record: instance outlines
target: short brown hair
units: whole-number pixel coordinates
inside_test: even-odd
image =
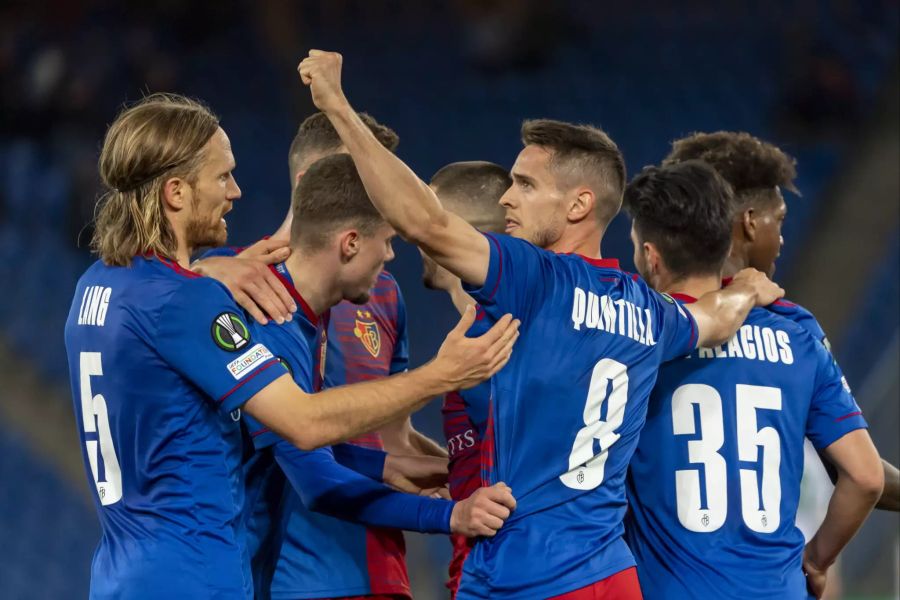
[[[218,119],[204,104],[176,94],[154,94],[122,110],[107,130],[98,164],[101,180],[108,189],[98,201],[95,214],[95,228],[90,248],[108,265],[128,266],[133,256],[150,252],[172,257],[176,248],[176,238],[163,208],[163,184],[171,177],[182,177],[192,184],[204,157],[203,149],[220,125]]]
[[[550,166],[572,185],[582,182],[592,182],[597,199],[596,214],[599,221],[605,226],[613,219],[620,209],[626,180],[626,170],[624,158],[617,146],[604,131],[589,125],[578,125],[549,119],[525,120],[521,129],[521,138],[524,145],[536,145],[552,150]]]
[[[296,182],[296,175],[310,167],[310,163],[323,156],[337,151],[343,144],[337,132],[326,115],[321,112],[317,112],[305,119],[301,124],[291,144],[289,152],[289,167],[292,182]],[[399,143],[399,136],[390,128],[381,124],[368,114],[363,112],[358,114],[363,123],[367,125],[381,144],[392,152],[396,149]]]
[[[432,178],[430,183],[447,209],[459,214],[477,228],[492,231],[503,230],[501,225],[504,221],[505,209],[499,205],[499,200],[512,183],[509,173],[502,167],[494,163],[483,161],[463,161],[448,164],[437,171]]]
[[[371,235],[377,227],[385,222],[370,200],[351,157],[346,154],[335,154],[316,161],[299,181],[292,198],[293,220],[291,230],[291,243],[312,250],[320,249],[327,244],[329,237],[342,227],[355,227],[364,235]]]
[[[796,160],[775,146],[744,132],[732,132],[720,131],[712,133],[696,133],[673,142],[671,151],[663,162],[663,166],[694,159],[702,160],[712,166],[733,188],[736,208],[741,208],[751,200],[758,197],[760,192],[767,193],[778,186],[798,194],[794,182],[796,175]]]

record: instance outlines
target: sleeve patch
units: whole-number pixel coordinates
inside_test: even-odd
[[[227,368],[235,380],[239,380],[268,360],[273,358],[273,354],[263,345],[258,343],[234,360],[227,364]]]
[[[232,312],[223,312],[217,316],[211,324],[210,333],[215,344],[222,349],[231,352],[239,351],[249,344],[250,340],[250,333],[240,316]]]

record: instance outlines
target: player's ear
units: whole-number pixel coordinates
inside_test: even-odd
[[[360,252],[360,236],[358,231],[354,229],[350,229],[340,234],[340,249],[342,262],[346,262],[350,260]]]
[[[570,222],[579,222],[592,215],[594,211],[595,203],[596,199],[593,191],[586,187],[575,189],[575,195],[569,207],[568,218]]]
[[[191,199],[191,191],[190,187],[185,180],[179,177],[172,177],[165,181],[162,188],[164,201],[167,208],[174,211],[179,211],[184,209],[189,203]]]
[[[751,207],[745,210],[741,215],[742,230],[745,238],[751,242],[755,240],[756,234],[756,216],[753,208]]]
[[[660,255],[654,244],[645,241],[642,245],[642,249],[645,263],[650,273],[654,274],[658,273],[660,261],[661,260]]]

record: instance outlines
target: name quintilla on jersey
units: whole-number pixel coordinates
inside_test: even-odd
[[[641,344],[648,346],[657,345],[653,333],[651,313],[649,309],[641,308],[624,299],[615,300],[607,295],[598,296],[595,292],[586,291],[579,287],[574,287],[572,318],[573,328],[577,331],[581,331],[582,327],[603,331],[627,337]]]

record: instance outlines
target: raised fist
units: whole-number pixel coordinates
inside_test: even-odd
[[[309,53],[308,57],[302,60],[298,67],[298,71],[304,84],[310,87],[313,102],[318,109],[327,114],[347,105],[347,101],[341,87],[342,56],[338,53],[312,49]]]

